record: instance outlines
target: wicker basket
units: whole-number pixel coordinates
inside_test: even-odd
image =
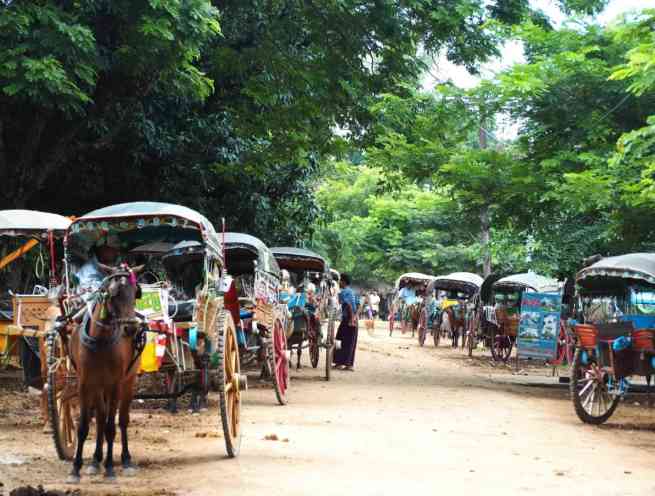
[[[578,338],[578,345],[583,348],[588,349],[595,349],[598,343],[598,330],[595,326],[587,324],[577,324],[574,329],[576,334]]]
[[[655,348],[654,339],[655,341],[655,332],[652,330],[647,330],[643,329],[641,330],[633,331],[631,335],[632,341],[632,347],[634,350],[645,351],[653,351]]]
[[[273,325],[274,315],[274,310],[272,305],[266,303],[258,302],[255,311],[255,318],[257,322],[265,326],[269,329],[271,329]]]
[[[213,296],[210,294],[203,293],[198,296],[195,314],[195,321],[197,326],[198,332],[206,334],[213,332],[216,316],[219,310],[223,308],[223,298]]]

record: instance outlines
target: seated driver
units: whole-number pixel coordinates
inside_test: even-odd
[[[120,247],[120,241],[116,235],[109,235],[99,240],[92,250],[92,256],[75,274],[78,280],[78,289],[84,292],[90,292],[98,290],[107,274],[100,268],[99,264],[115,267],[119,263]]]

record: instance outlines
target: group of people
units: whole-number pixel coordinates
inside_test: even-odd
[[[360,307],[360,318],[366,318],[370,320],[374,320],[380,316],[380,307],[381,299],[376,290],[364,294],[362,305]]]

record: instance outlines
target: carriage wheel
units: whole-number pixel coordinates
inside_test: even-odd
[[[328,333],[326,343],[325,375],[326,382],[330,380],[332,365],[334,359],[335,337],[335,320],[333,315],[330,315],[328,322]]]
[[[467,329],[466,333],[468,356],[472,358],[474,349],[477,347],[478,332],[480,327],[480,321],[477,312],[470,321]]]
[[[79,402],[76,373],[71,361],[66,355],[59,335],[54,333],[48,333],[48,377],[47,386],[48,410],[56,452],[61,460],[72,460],[75,453],[77,442],[77,424],[79,417]]]
[[[571,368],[570,387],[571,396],[575,411],[580,420],[586,423],[597,425],[604,423],[614,412],[619,404],[620,396],[609,394],[607,383],[609,378],[608,373],[599,366],[588,351],[581,349],[577,349],[574,356],[573,364]]]
[[[492,356],[495,361],[499,361],[506,362],[509,358],[511,354],[513,346],[513,342],[510,336],[502,335],[496,335],[494,338],[491,349]]]
[[[240,413],[241,407],[241,381],[239,354],[234,322],[230,313],[224,309],[218,312],[216,319],[216,330],[218,362],[218,371],[219,405],[221,420],[227,451],[229,457],[236,457],[239,453],[241,441]]]
[[[471,328],[467,331],[466,335],[467,345],[468,356],[471,357],[473,356],[473,351],[476,347],[476,339],[477,341],[476,331],[475,327],[471,326]]]
[[[426,311],[421,312],[418,324],[418,341],[420,346],[424,346],[426,338],[427,332],[427,320]]]
[[[319,344],[320,328],[320,321],[314,318],[310,318],[309,321],[312,330],[309,334],[309,345],[310,361],[313,368],[317,368],[319,360],[320,352]]]
[[[271,361],[270,368],[272,375],[275,393],[278,401],[280,405],[284,405],[288,403],[287,393],[289,378],[289,361],[287,353],[287,341],[286,334],[280,319],[275,319],[273,326],[272,341],[270,344],[270,352],[269,356]]]

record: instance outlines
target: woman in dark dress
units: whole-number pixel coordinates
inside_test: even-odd
[[[350,276],[347,274],[342,274],[339,282],[341,289],[338,296],[338,300],[341,308],[341,321],[335,338],[341,342],[341,347],[335,351],[334,358],[334,366],[353,371],[358,332],[357,311],[357,304],[355,295],[350,286]]]

